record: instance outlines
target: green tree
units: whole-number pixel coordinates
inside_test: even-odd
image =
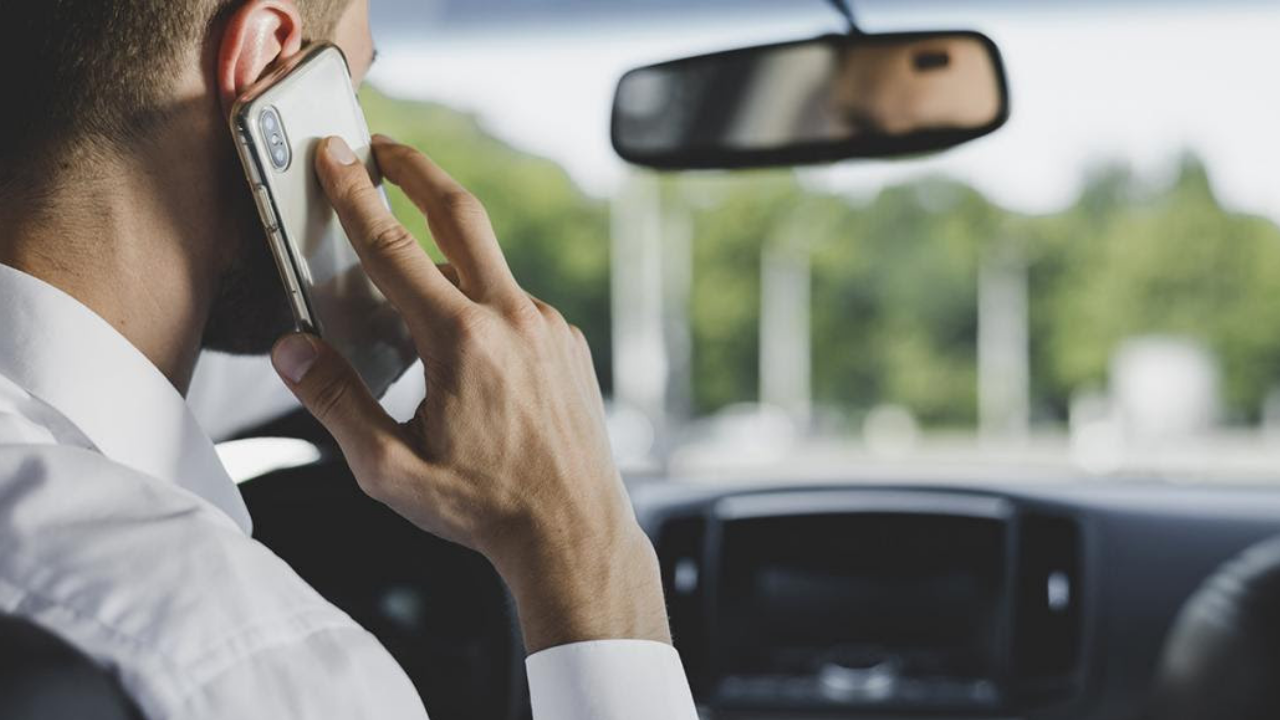
[[[761,285],[760,260],[763,247],[772,240],[786,214],[805,196],[791,173],[771,172],[767,173],[695,174],[675,178],[664,187],[665,194],[679,198],[694,198],[693,285],[690,302],[691,325],[693,336],[693,405],[696,413],[709,413],[733,403],[757,400],[759,392],[759,329]]]
[[[1185,158],[1174,184],[1160,192],[1145,194],[1120,172],[1105,173],[1094,185],[1110,185],[1128,202],[1108,204],[1099,209],[1088,202],[1091,193],[1040,238],[1050,250],[1043,261],[1049,268],[1038,279],[1034,309],[1045,346],[1036,369],[1060,401],[1075,387],[1102,384],[1111,354],[1125,337],[1143,334],[1172,334],[1198,339],[1214,351],[1223,368],[1225,401],[1232,414],[1241,419],[1257,418],[1262,400],[1280,376],[1280,231],[1269,221],[1224,210],[1214,195],[1205,167],[1195,158]]]
[[[607,393],[612,386],[611,348],[608,208],[604,202],[586,196],[557,163],[512,148],[485,131],[474,117],[439,105],[394,99],[366,85],[360,97],[372,129],[423,150],[485,203],[513,273],[526,290],[556,307],[583,330],[591,343],[598,373]],[[399,189],[391,187],[388,191],[394,212],[438,258],[423,217]]]

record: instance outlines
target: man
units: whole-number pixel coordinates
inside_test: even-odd
[[[148,718],[376,718],[395,720],[426,716],[409,680],[375,639],[326,602],[251,537],[245,506],[182,399],[202,347],[250,353],[269,350],[285,383],[336,437],[363,489],[428,531],[472,547],[490,559],[512,589],[529,652],[528,668],[536,716],[544,718],[696,718],[684,676],[669,639],[654,552],[636,523],[608,449],[600,395],[583,337],[552,309],[525,294],[513,280],[481,205],[421,154],[381,137],[374,151],[387,179],[402,186],[426,214],[451,266],[438,269],[381,205],[366,173],[341,141],[325,141],[317,157],[319,177],[370,274],[407,319],[427,370],[428,397],[411,423],[399,426],[384,413],[343,360],[316,338],[288,334],[287,308],[226,128],[230,106],[271,67],[314,41],[331,39],[344,48],[358,82],[373,60],[366,0],[44,0],[6,5],[0,25],[0,55],[9,71],[8,103],[0,119],[0,596],[0,613],[24,617],[57,633],[115,672]]]

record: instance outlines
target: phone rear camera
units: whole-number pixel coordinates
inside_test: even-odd
[[[258,119],[260,134],[267,144],[266,150],[271,163],[277,171],[287,170],[291,161],[291,153],[287,139],[287,133],[278,112],[274,107],[263,110]]]

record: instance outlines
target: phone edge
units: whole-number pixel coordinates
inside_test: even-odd
[[[322,43],[308,50],[292,62],[281,66],[234,103],[229,120],[230,130],[265,234],[283,284],[283,289],[293,314],[296,330],[321,335],[322,331],[299,267],[300,260],[293,246],[284,238],[279,219],[280,215],[270,188],[264,180],[267,170],[263,167],[248,127],[251,111],[264,93],[283,77],[305,66],[330,50],[336,51],[349,69],[345,54],[335,45]]]

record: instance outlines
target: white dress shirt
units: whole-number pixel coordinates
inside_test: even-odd
[[[0,613],[24,617],[68,640],[114,674],[151,720],[422,720],[427,715],[411,681],[377,640],[318,594],[267,548],[251,539],[249,513],[205,433],[167,379],[112,326],[64,292],[0,264]],[[678,657],[671,647],[658,643],[619,640],[568,645],[538,653],[526,661],[535,715],[540,720],[695,720],[697,716]]]

